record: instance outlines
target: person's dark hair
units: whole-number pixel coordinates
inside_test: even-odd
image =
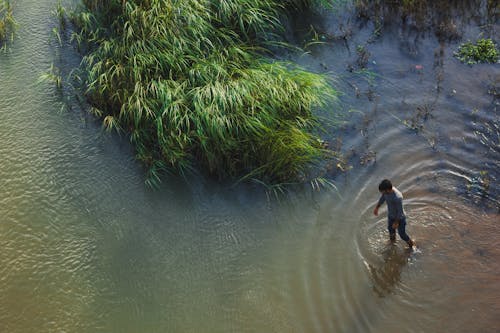
[[[384,179],[379,185],[379,190],[380,192],[392,189],[393,186],[392,185],[391,181],[387,179]]]

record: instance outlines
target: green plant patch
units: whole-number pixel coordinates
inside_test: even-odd
[[[457,52],[455,52],[455,56],[461,61],[470,65],[478,63],[497,63],[500,57],[499,52],[494,43],[491,39],[480,39],[474,44],[469,41],[465,43],[461,44]]]
[[[138,159],[148,167],[151,182],[158,181],[162,170],[174,170],[181,173],[193,167],[200,168],[217,177],[253,178],[272,184],[308,179],[312,165],[320,163],[328,154],[314,133],[319,125],[312,109],[323,106],[337,96],[325,76],[309,72],[292,63],[274,60],[268,56],[270,41],[277,41],[276,33],[282,29],[279,18],[289,8],[307,5],[313,2],[305,0],[286,1],[262,0],[189,0],[137,1],[115,0],[102,1],[83,0],[84,7],[72,17],[79,30],[74,37],[85,54],[82,64],[82,70],[87,99],[92,105],[93,112],[102,119],[106,128],[126,132],[135,146]]]
[[[15,20],[13,14],[13,10],[9,0],[0,0],[0,48],[5,49],[6,44],[9,40],[13,40],[15,31],[17,24]]]

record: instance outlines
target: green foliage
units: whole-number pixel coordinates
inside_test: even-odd
[[[49,82],[54,84],[57,89],[61,89],[63,83],[61,74],[59,68],[55,67],[54,64],[51,64],[50,69],[46,72],[40,75],[39,79],[38,77],[38,82]]]
[[[158,183],[161,170],[175,170],[182,173],[196,165],[219,177],[236,177],[253,178],[272,183],[307,179],[309,167],[328,155],[311,132],[318,124],[311,110],[336,97],[326,77],[305,71],[293,64],[269,59],[263,56],[267,51],[263,45],[281,28],[278,17],[285,6],[302,6],[304,1],[290,0],[284,3],[271,0],[161,0],[150,1],[83,0],[84,7],[72,17],[80,32],[73,37],[87,52],[81,64],[87,74],[85,82],[88,98],[107,129],[122,129],[128,132],[137,152],[137,157],[149,167],[150,182]]]
[[[12,6],[10,5],[10,1],[6,0],[0,0],[0,48],[5,49],[7,40],[13,40],[15,30],[17,26],[17,24],[13,16]]]
[[[474,44],[469,41],[465,43],[461,44],[457,52],[455,52],[455,56],[461,61],[470,65],[478,63],[497,63],[499,60],[499,53],[494,43],[491,39],[480,39]]]
[[[55,9],[52,13],[52,14],[58,19],[60,28],[64,31],[66,28],[66,10],[63,5],[62,6],[61,0],[59,0]]]

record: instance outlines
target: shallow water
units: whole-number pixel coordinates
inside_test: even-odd
[[[351,169],[346,173],[330,170],[340,193],[297,192],[279,202],[267,200],[265,195],[251,186],[227,187],[194,175],[187,181],[169,178],[158,192],[145,188],[142,168],[135,162],[126,138],[102,134],[98,125],[75,105],[61,114],[62,96],[49,84],[35,81],[54,62],[68,72],[80,59],[67,44],[60,48],[50,34],[57,21],[50,15],[57,2],[25,0],[13,3],[20,28],[9,53],[0,55],[0,252],[0,332],[495,332],[500,325],[500,248],[496,245],[499,232],[499,98],[490,92],[499,90],[500,70],[498,64],[467,67],[452,57],[460,40],[475,39],[482,33],[498,36],[498,18],[472,12],[459,3],[450,6],[453,20],[461,34],[459,39],[440,41],[432,27],[418,34],[387,19],[380,35],[373,39],[374,20],[357,21],[355,11],[339,14],[305,15],[291,24],[296,32],[288,37],[299,44],[307,36],[311,24],[327,36],[326,43],[295,59],[316,71],[336,73],[337,86],[345,92],[339,107],[350,110],[344,125],[324,138],[333,146],[341,146]],[[409,234],[417,240],[418,251],[408,252],[400,239],[393,247],[388,244],[383,209],[377,218],[371,213],[378,196],[377,183],[388,176],[405,195]],[[365,66],[372,74],[358,72],[356,45],[364,45],[370,55]],[[339,32],[339,21],[351,30],[348,41],[327,39]]]

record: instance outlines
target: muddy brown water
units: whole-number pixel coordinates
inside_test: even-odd
[[[375,2],[378,8],[345,8],[336,13],[304,14],[290,23],[289,39],[300,44],[311,39],[311,25],[325,44],[312,47],[309,54],[288,56],[309,68],[332,76],[343,93],[338,105],[320,113],[331,121],[335,109],[347,110],[345,124],[323,135],[326,141],[344,151],[347,173],[331,168],[328,174],[338,187],[338,193],[314,193],[299,190],[277,203],[252,186],[229,187],[194,175],[188,180],[169,178],[158,192],[145,188],[143,171],[135,161],[126,139],[101,133],[99,126],[78,107],[60,114],[62,97],[48,84],[35,81],[54,61],[67,72],[80,60],[70,46],[59,47],[49,32],[57,24],[51,14],[56,2],[25,0],[13,4],[20,28],[10,52],[0,57],[0,332],[497,332],[500,326],[499,167],[499,98],[500,69],[498,64],[465,66],[452,56],[461,41],[486,36],[498,39],[498,12],[487,8],[487,2],[450,2],[449,6],[426,4],[416,18],[393,7],[392,2]],[[417,240],[419,250],[409,253],[399,239],[394,247],[388,243],[383,209],[378,218],[371,215],[380,179],[390,177],[405,196],[409,234]],[[443,39],[442,30],[450,24],[455,28]],[[428,22],[427,26],[414,27],[413,22]]]

